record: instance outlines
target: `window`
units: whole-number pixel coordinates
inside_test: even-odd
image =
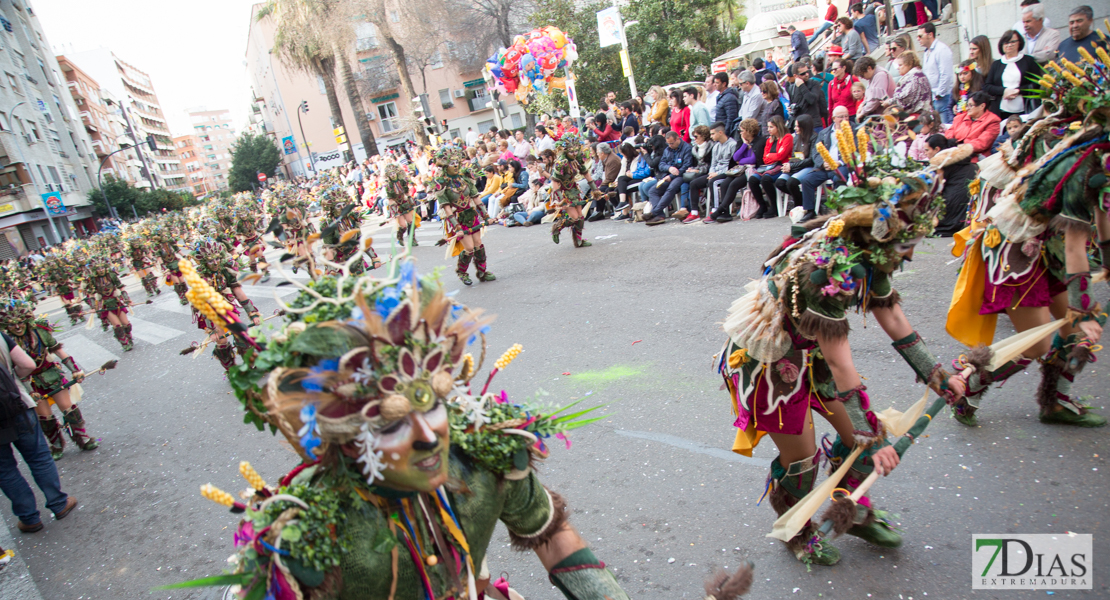
[[[397,23],[400,21],[400,15],[398,11],[392,10],[389,13],[390,22]]]
[[[441,53],[438,49],[429,57],[429,68],[436,69],[443,68],[444,66]]]
[[[356,51],[364,51],[378,48],[379,44],[376,27],[370,23],[363,23],[356,26]]]
[[[523,124],[521,119],[521,115],[519,113],[515,113],[510,115],[511,119],[512,129],[515,129],[523,127]]]
[[[397,120],[398,116],[396,102],[388,102],[377,106],[382,132],[383,134],[395,131],[400,128]]]
[[[448,136],[451,139],[459,138],[460,137],[460,133],[459,129],[453,129],[449,131]]]
[[[445,108],[449,108],[453,107],[450,89],[439,89],[439,96],[441,104]]]
[[[324,80],[322,76],[317,75],[317,81],[320,95],[326,95],[326,89]]]
[[[20,90],[16,79],[14,75],[5,71],[6,78],[9,84],[16,93],[23,94]]]
[[[11,131],[11,127],[8,118],[7,114],[3,112],[0,112],[0,131]]]

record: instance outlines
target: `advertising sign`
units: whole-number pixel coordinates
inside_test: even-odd
[[[288,136],[281,139],[284,151],[284,154],[288,155],[295,154],[297,150],[295,142],[293,136]]]
[[[59,192],[49,192],[41,194],[44,207],[49,216],[64,216],[67,214],[67,210]]]

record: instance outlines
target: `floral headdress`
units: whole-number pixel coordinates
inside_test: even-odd
[[[434,163],[441,167],[446,167],[450,166],[459,167],[466,161],[467,157],[466,152],[462,149],[452,145],[446,144],[437,148],[433,155]]]
[[[33,312],[33,307],[27,302],[21,299],[13,298],[0,300],[0,325],[7,327],[18,324],[28,323],[35,320],[35,316]]]

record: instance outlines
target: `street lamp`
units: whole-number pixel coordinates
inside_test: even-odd
[[[44,213],[56,238],[59,244],[62,240],[58,227],[50,213],[50,212],[37,181],[34,177],[26,160],[23,149],[21,144],[17,141],[16,146],[19,152],[22,164],[28,175],[32,180],[36,193],[38,194],[43,207]],[[15,110],[20,106],[27,103],[24,101],[20,101],[10,109],[9,113],[15,118]],[[15,131],[8,131],[13,135],[15,135]]]
[[[309,109],[306,101],[302,100],[298,106],[297,115],[298,113],[298,124],[305,146],[309,159],[310,167],[314,174],[316,171],[313,160],[311,150],[308,146],[308,142],[303,130],[303,125],[301,121],[301,113],[307,113]]]
[[[622,22],[621,31],[622,63],[630,86],[631,97],[634,98],[638,95],[629,52],[627,38],[625,33],[627,28],[632,26],[638,24],[637,20],[626,22]]]

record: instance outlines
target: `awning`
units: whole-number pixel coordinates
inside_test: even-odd
[[[713,62],[726,62],[743,58],[753,53],[760,52],[778,47],[790,46],[790,41],[789,37],[775,37],[748,43],[740,46],[727,53],[716,58]]]

